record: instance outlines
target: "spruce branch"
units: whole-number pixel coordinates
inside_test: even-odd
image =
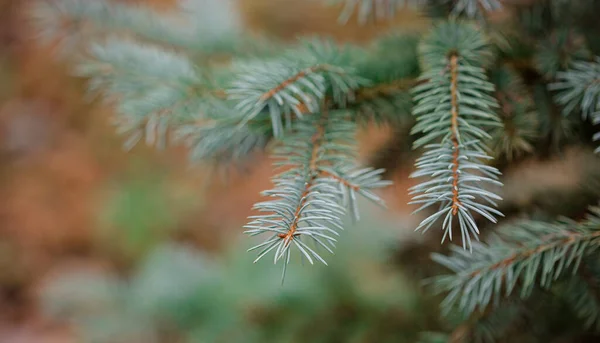
[[[274,262],[284,259],[283,277],[291,256],[291,246],[297,248],[306,259],[312,264],[315,259],[326,264],[317,249],[310,248],[309,243],[333,253],[338,231],[343,229],[342,217],[348,206],[354,218],[358,218],[356,194],[360,194],[377,203],[383,204],[382,200],[370,190],[385,186],[390,183],[379,179],[383,170],[362,169],[354,166],[354,149],[352,145],[356,127],[339,112],[329,113],[325,107],[321,113],[313,113],[296,123],[293,135],[287,136],[275,153],[280,160],[277,166],[290,168],[273,178],[275,189],[263,192],[263,195],[277,199],[256,204],[254,208],[263,214],[250,217],[251,221],[245,227],[251,236],[265,234],[270,237],[248,251],[261,249],[255,262],[275,249]]]
[[[336,62],[336,53],[344,54],[334,46],[318,41],[305,43],[298,49],[290,51],[282,58],[270,61],[251,61],[234,65],[234,73],[238,75],[227,91],[228,98],[237,102],[236,108],[242,112],[243,116],[240,126],[245,125],[263,111],[268,111],[271,118],[274,136],[281,137],[286,129],[290,129],[292,125],[292,114],[299,118],[305,113],[318,112],[321,102],[328,96],[334,104],[342,107],[346,106],[348,100],[354,100],[354,92],[368,83],[365,79],[355,75],[354,70],[347,65],[334,65],[327,62]],[[291,54],[295,54],[295,58],[290,58]]]
[[[595,116],[600,107],[600,57],[596,57],[593,61],[589,62],[585,61],[574,62],[569,70],[557,73],[556,82],[549,85],[549,89],[557,92],[555,99],[557,103],[563,106],[563,111],[564,115],[569,115],[576,111],[581,111],[581,115],[583,119],[587,119],[588,117]]]
[[[522,298],[528,297],[536,287],[549,288],[559,278],[569,272],[576,273],[582,258],[597,250],[600,243],[600,208],[593,208],[590,215],[581,223],[565,219],[555,223],[548,223],[536,221],[527,221],[515,224],[508,224],[500,230],[499,235],[493,235],[488,244],[474,243],[472,254],[453,246],[451,256],[433,254],[434,261],[450,269],[454,274],[437,276],[430,281],[439,292],[449,292],[442,304],[445,313],[455,307],[467,314],[484,309],[489,305],[497,306],[501,297],[511,295],[518,287]]]
[[[510,67],[504,66],[491,72],[491,80],[496,89],[495,96],[499,103],[498,114],[503,123],[502,127],[496,128],[492,131],[492,148],[496,156],[501,156],[510,161],[523,155],[533,153],[534,149],[534,143],[539,137],[538,129],[539,125],[538,115],[535,110],[532,97],[524,85],[522,78]]]
[[[573,62],[571,68],[564,72],[557,73],[556,82],[549,85],[549,89],[556,92],[555,101],[563,107],[563,113],[566,117],[576,111],[580,111],[583,119],[591,118],[593,124],[598,124],[600,121],[600,57],[595,57],[594,61],[590,62],[586,61]],[[594,141],[600,140],[600,133],[596,133],[593,137]],[[600,153],[600,147],[595,150]]]
[[[301,118],[304,111],[311,112],[318,111],[320,100],[324,98],[326,87],[325,80],[319,72],[324,67],[317,65],[306,68],[295,65],[286,65],[285,62],[275,61],[271,63],[260,62],[249,65],[241,65],[236,68],[239,75],[227,92],[229,98],[237,102],[236,108],[242,112],[244,117],[239,126],[245,125],[265,109],[270,113],[275,137],[280,137],[284,132],[283,119],[285,114],[286,126],[291,128],[292,113]]]
[[[106,99],[117,103],[119,131],[130,135],[125,145],[130,148],[145,136],[148,143],[164,146],[171,131],[176,131],[174,137],[179,141],[183,140],[192,148],[191,157],[195,158],[231,161],[267,144],[272,133],[278,137],[291,127],[293,113],[298,118],[317,109],[314,105],[326,97],[339,107],[345,106],[350,100],[355,101],[355,91],[368,84],[366,79],[354,75],[348,62],[342,67],[330,65],[322,62],[344,62],[339,59],[345,55],[335,45],[322,41],[309,41],[294,49],[294,58],[280,59],[266,65],[258,62],[237,62],[232,71],[210,70],[200,71],[182,54],[147,44],[141,44],[126,40],[112,38],[101,44],[93,44],[89,50],[87,59],[76,67],[76,75],[90,78],[90,90],[101,91]],[[262,124],[265,115],[270,116],[272,123],[269,129]],[[282,121],[283,116],[287,122],[284,128]],[[222,79],[214,81],[215,76]]]
[[[430,179],[411,188],[411,194],[416,194],[411,203],[421,205],[417,212],[435,205],[439,209],[421,222],[417,229],[426,231],[442,218],[443,242],[447,237],[452,240],[452,221],[457,217],[464,249],[471,248],[471,235],[478,240],[479,230],[472,213],[479,214],[491,221],[496,222],[494,215],[503,215],[498,211],[482,202],[486,202],[495,207],[500,197],[483,187],[491,185],[502,185],[498,180],[499,170],[481,162],[490,159],[481,140],[492,138],[484,129],[502,126],[493,108],[498,106],[496,100],[489,95],[495,88],[487,80],[482,66],[490,56],[486,42],[473,26],[456,22],[449,22],[436,27],[422,45],[421,54],[426,71],[420,78],[427,81],[413,89],[416,104],[413,113],[418,120],[411,133],[421,135],[414,143],[415,148],[424,147],[428,150],[415,163],[417,169],[410,177],[429,177]]]
[[[101,94],[105,100],[116,105],[116,115],[114,119],[118,133],[129,135],[123,146],[129,150],[143,138],[148,145],[164,147],[168,144],[185,143],[190,147],[190,157],[192,161],[204,161],[209,160],[227,162],[241,159],[257,149],[264,148],[271,137],[271,129],[257,121],[251,125],[239,126],[240,116],[235,110],[235,102],[227,99],[227,94],[221,88],[216,88],[211,73],[220,72],[213,70],[200,71],[184,54],[172,52],[156,46],[112,37],[102,44],[96,43],[91,45],[85,59],[75,67],[75,75],[89,78],[88,87],[90,91]],[[228,74],[225,81],[229,80],[232,76]]]

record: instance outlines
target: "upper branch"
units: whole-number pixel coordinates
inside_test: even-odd
[[[285,129],[292,128],[292,114],[302,119],[304,113],[316,113],[320,111],[320,105],[330,94],[332,102],[341,103],[357,89],[364,84],[364,80],[348,72],[344,68],[325,63],[330,57],[311,54],[300,51],[296,56],[283,59],[242,64],[235,66],[234,71],[236,76],[227,92],[229,98],[237,103],[236,107],[242,114],[243,118],[240,125],[244,125],[258,116],[261,112],[268,112],[270,117],[275,137],[282,137]]]

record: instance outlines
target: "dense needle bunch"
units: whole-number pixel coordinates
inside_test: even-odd
[[[416,103],[413,113],[418,118],[412,133],[422,135],[413,143],[416,148],[424,146],[427,150],[416,162],[417,169],[411,177],[429,177],[430,179],[412,188],[412,193],[417,193],[412,202],[421,206],[417,211],[433,206],[438,207],[437,211],[422,221],[417,229],[427,230],[442,218],[443,241],[446,237],[452,238],[452,221],[457,218],[464,247],[471,247],[471,235],[478,239],[479,230],[472,213],[480,214],[495,223],[494,215],[502,214],[488,205],[495,206],[500,197],[484,188],[488,185],[502,185],[498,180],[499,170],[484,163],[490,159],[483,141],[492,138],[486,131],[501,124],[494,110],[498,103],[490,94],[495,88],[488,82],[483,68],[490,55],[485,41],[474,27],[454,22],[438,25],[421,46],[421,55],[425,69],[420,79],[424,82],[413,90]]]
[[[255,204],[255,209],[268,214],[251,216],[252,220],[246,227],[250,235],[269,233],[271,238],[249,250],[262,249],[255,262],[274,249],[274,261],[284,258],[284,268],[290,262],[291,246],[296,247],[311,264],[316,259],[326,264],[325,260],[307,244],[315,244],[315,248],[324,249],[332,253],[335,246],[337,231],[343,229],[342,218],[347,209],[358,220],[357,195],[362,195],[378,203],[383,202],[369,190],[389,185],[389,182],[380,180],[380,175],[383,171],[370,168],[356,168],[349,159],[353,154],[354,125],[346,120],[343,113],[325,113],[297,123],[294,137],[275,150],[275,154],[281,161],[280,165],[290,168],[274,178],[275,189],[263,192],[264,195],[276,199]]]

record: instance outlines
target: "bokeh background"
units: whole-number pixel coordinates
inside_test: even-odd
[[[122,150],[122,140],[109,123],[111,109],[85,96],[85,81],[70,76],[69,60],[55,58],[54,48],[40,45],[25,13],[36,0],[0,0],[0,343],[121,342],[416,342],[420,331],[439,329],[437,299],[428,295],[419,282],[436,271],[427,267],[428,253],[440,244],[437,235],[429,239],[411,232],[420,218],[409,216],[407,191],[412,162],[405,152],[393,147],[403,138],[387,127],[369,127],[359,133],[362,159],[393,167],[389,176],[396,184],[382,193],[391,208],[386,213],[367,207],[362,223],[350,225],[329,267],[293,265],[284,285],[280,285],[280,266],[273,267],[268,261],[254,265],[252,255],[244,252],[253,243],[242,235],[242,226],[261,190],[269,188],[272,171],[269,158],[258,156],[249,169],[223,174],[189,164],[184,149],[157,151],[140,145],[128,153]],[[363,42],[394,27],[417,30],[427,27],[427,21],[413,12],[402,13],[393,21],[362,26],[336,23],[340,8],[323,6],[323,1],[265,0],[237,0],[233,7],[221,6],[222,0],[207,1],[210,9],[238,27],[291,40],[300,35],[323,34],[341,41]],[[589,152],[567,149],[560,160],[526,161],[505,174],[508,199],[521,208],[538,206],[544,192],[576,189],[588,167],[582,165]],[[129,0],[167,11],[175,0]]]

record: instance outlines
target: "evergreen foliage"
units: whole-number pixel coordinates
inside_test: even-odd
[[[441,305],[450,321],[456,318],[448,333],[423,335],[424,341],[489,341],[508,335],[509,324],[527,316],[525,302],[547,298],[564,302],[587,331],[599,328],[600,308],[597,294],[600,211],[595,206],[583,221],[570,211],[571,219],[562,219],[538,203],[535,212],[525,208],[504,212],[502,173],[526,159],[559,156],[570,145],[585,149],[600,137],[594,125],[600,122],[600,56],[600,43],[594,36],[598,5],[586,1],[542,0],[514,1],[486,0],[411,1],[397,0],[338,0],[342,23],[355,18],[361,23],[393,17],[399,10],[416,9],[436,19],[427,33],[392,32],[364,45],[342,45],[318,37],[287,43],[247,36],[232,26],[219,27],[214,21],[186,20],[184,25],[174,22],[175,13],[163,16],[150,10],[108,1],[61,0],[56,4],[37,5],[34,15],[46,40],[55,39],[66,21],[76,34],[67,37],[64,51],[80,52],[74,74],[88,78],[89,88],[115,107],[117,129],[127,135],[125,146],[131,148],[141,141],[161,147],[184,143],[189,146],[191,161],[230,165],[246,161],[257,151],[272,151],[282,171],[272,178],[274,189],[262,192],[269,199],[255,205],[258,214],[250,217],[245,232],[264,239],[250,250],[258,252],[256,261],[272,253],[274,262],[283,261],[283,276],[295,253],[310,262],[327,263],[322,252],[333,252],[346,213],[359,220],[358,196],[384,206],[375,190],[388,185],[382,168],[361,166],[356,156],[355,133],[365,122],[411,127],[412,149],[419,154],[412,177],[423,179],[410,190],[417,212],[427,212],[417,229],[441,228],[441,240],[460,240],[448,254],[434,253],[433,260],[451,272],[430,278],[431,287],[447,295]],[[191,20],[203,10],[190,0],[182,4],[179,15]],[[583,206],[595,204],[587,199],[577,203]],[[597,186],[585,183],[581,188]]]
[[[484,189],[484,183],[501,184],[497,181],[499,172],[496,168],[486,165],[483,161],[490,159],[482,142],[492,137],[485,131],[500,125],[500,121],[493,109],[498,104],[490,94],[495,88],[487,80],[483,67],[488,63],[490,54],[483,38],[475,28],[453,22],[438,25],[421,45],[421,57],[425,70],[420,79],[426,82],[413,90],[415,103],[413,113],[418,119],[412,131],[423,135],[414,142],[415,149],[424,146],[428,149],[416,163],[417,170],[413,173],[413,177],[427,176],[431,179],[413,187],[412,192],[420,194],[413,198],[413,203],[423,205],[416,211],[438,205],[438,210],[421,222],[417,228],[426,230],[443,217],[442,229],[444,233],[442,241],[447,237],[452,240],[452,223],[454,218],[458,218],[463,247],[471,247],[471,235],[478,238],[479,230],[473,218],[473,211],[496,223],[495,215],[503,215],[493,208],[477,200],[478,197],[495,207],[500,197]]]
[[[296,123],[296,133],[274,152],[283,161],[279,164],[290,168],[273,179],[275,189],[263,192],[265,196],[278,198],[256,204],[255,209],[266,214],[251,217],[252,221],[246,227],[250,235],[263,234],[270,235],[269,239],[249,250],[262,249],[255,262],[274,249],[274,262],[283,258],[286,266],[290,261],[291,247],[295,246],[312,265],[314,259],[327,264],[321,256],[307,245],[306,239],[331,253],[336,241],[333,236],[339,235],[335,230],[343,230],[343,225],[341,219],[347,208],[354,219],[359,220],[357,195],[361,195],[378,203],[383,204],[381,199],[371,192],[371,189],[387,186],[388,182],[380,179],[381,169],[357,168],[352,164],[352,142],[356,127],[339,113],[322,114],[320,118],[312,118]]]
[[[492,303],[498,303],[501,296],[508,296],[518,287],[521,298],[529,296],[536,287],[550,288],[557,279],[566,274],[576,273],[584,257],[594,253],[598,247],[599,227],[600,223],[599,208],[595,210],[584,222],[579,223],[572,220],[565,220],[555,223],[548,223],[536,221],[522,222],[514,225],[508,224],[489,237],[488,244],[477,244],[472,254],[455,248],[451,256],[434,255],[434,260],[455,272],[449,276],[439,276],[434,283],[439,287],[449,293],[442,305],[448,309],[455,305],[467,313],[484,309]]]
[[[492,71],[490,78],[495,87],[494,95],[498,102],[497,112],[502,122],[502,126],[494,128],[491,133],[492,139],[491,144],[495,157],[504,158],[510,161],[534,152],[534,145],[540,134],[538,131],[539,123],[538,115],[534,106],[532,97],[527,93],[527,89],[521,77],[511,67],[505,66]]]

